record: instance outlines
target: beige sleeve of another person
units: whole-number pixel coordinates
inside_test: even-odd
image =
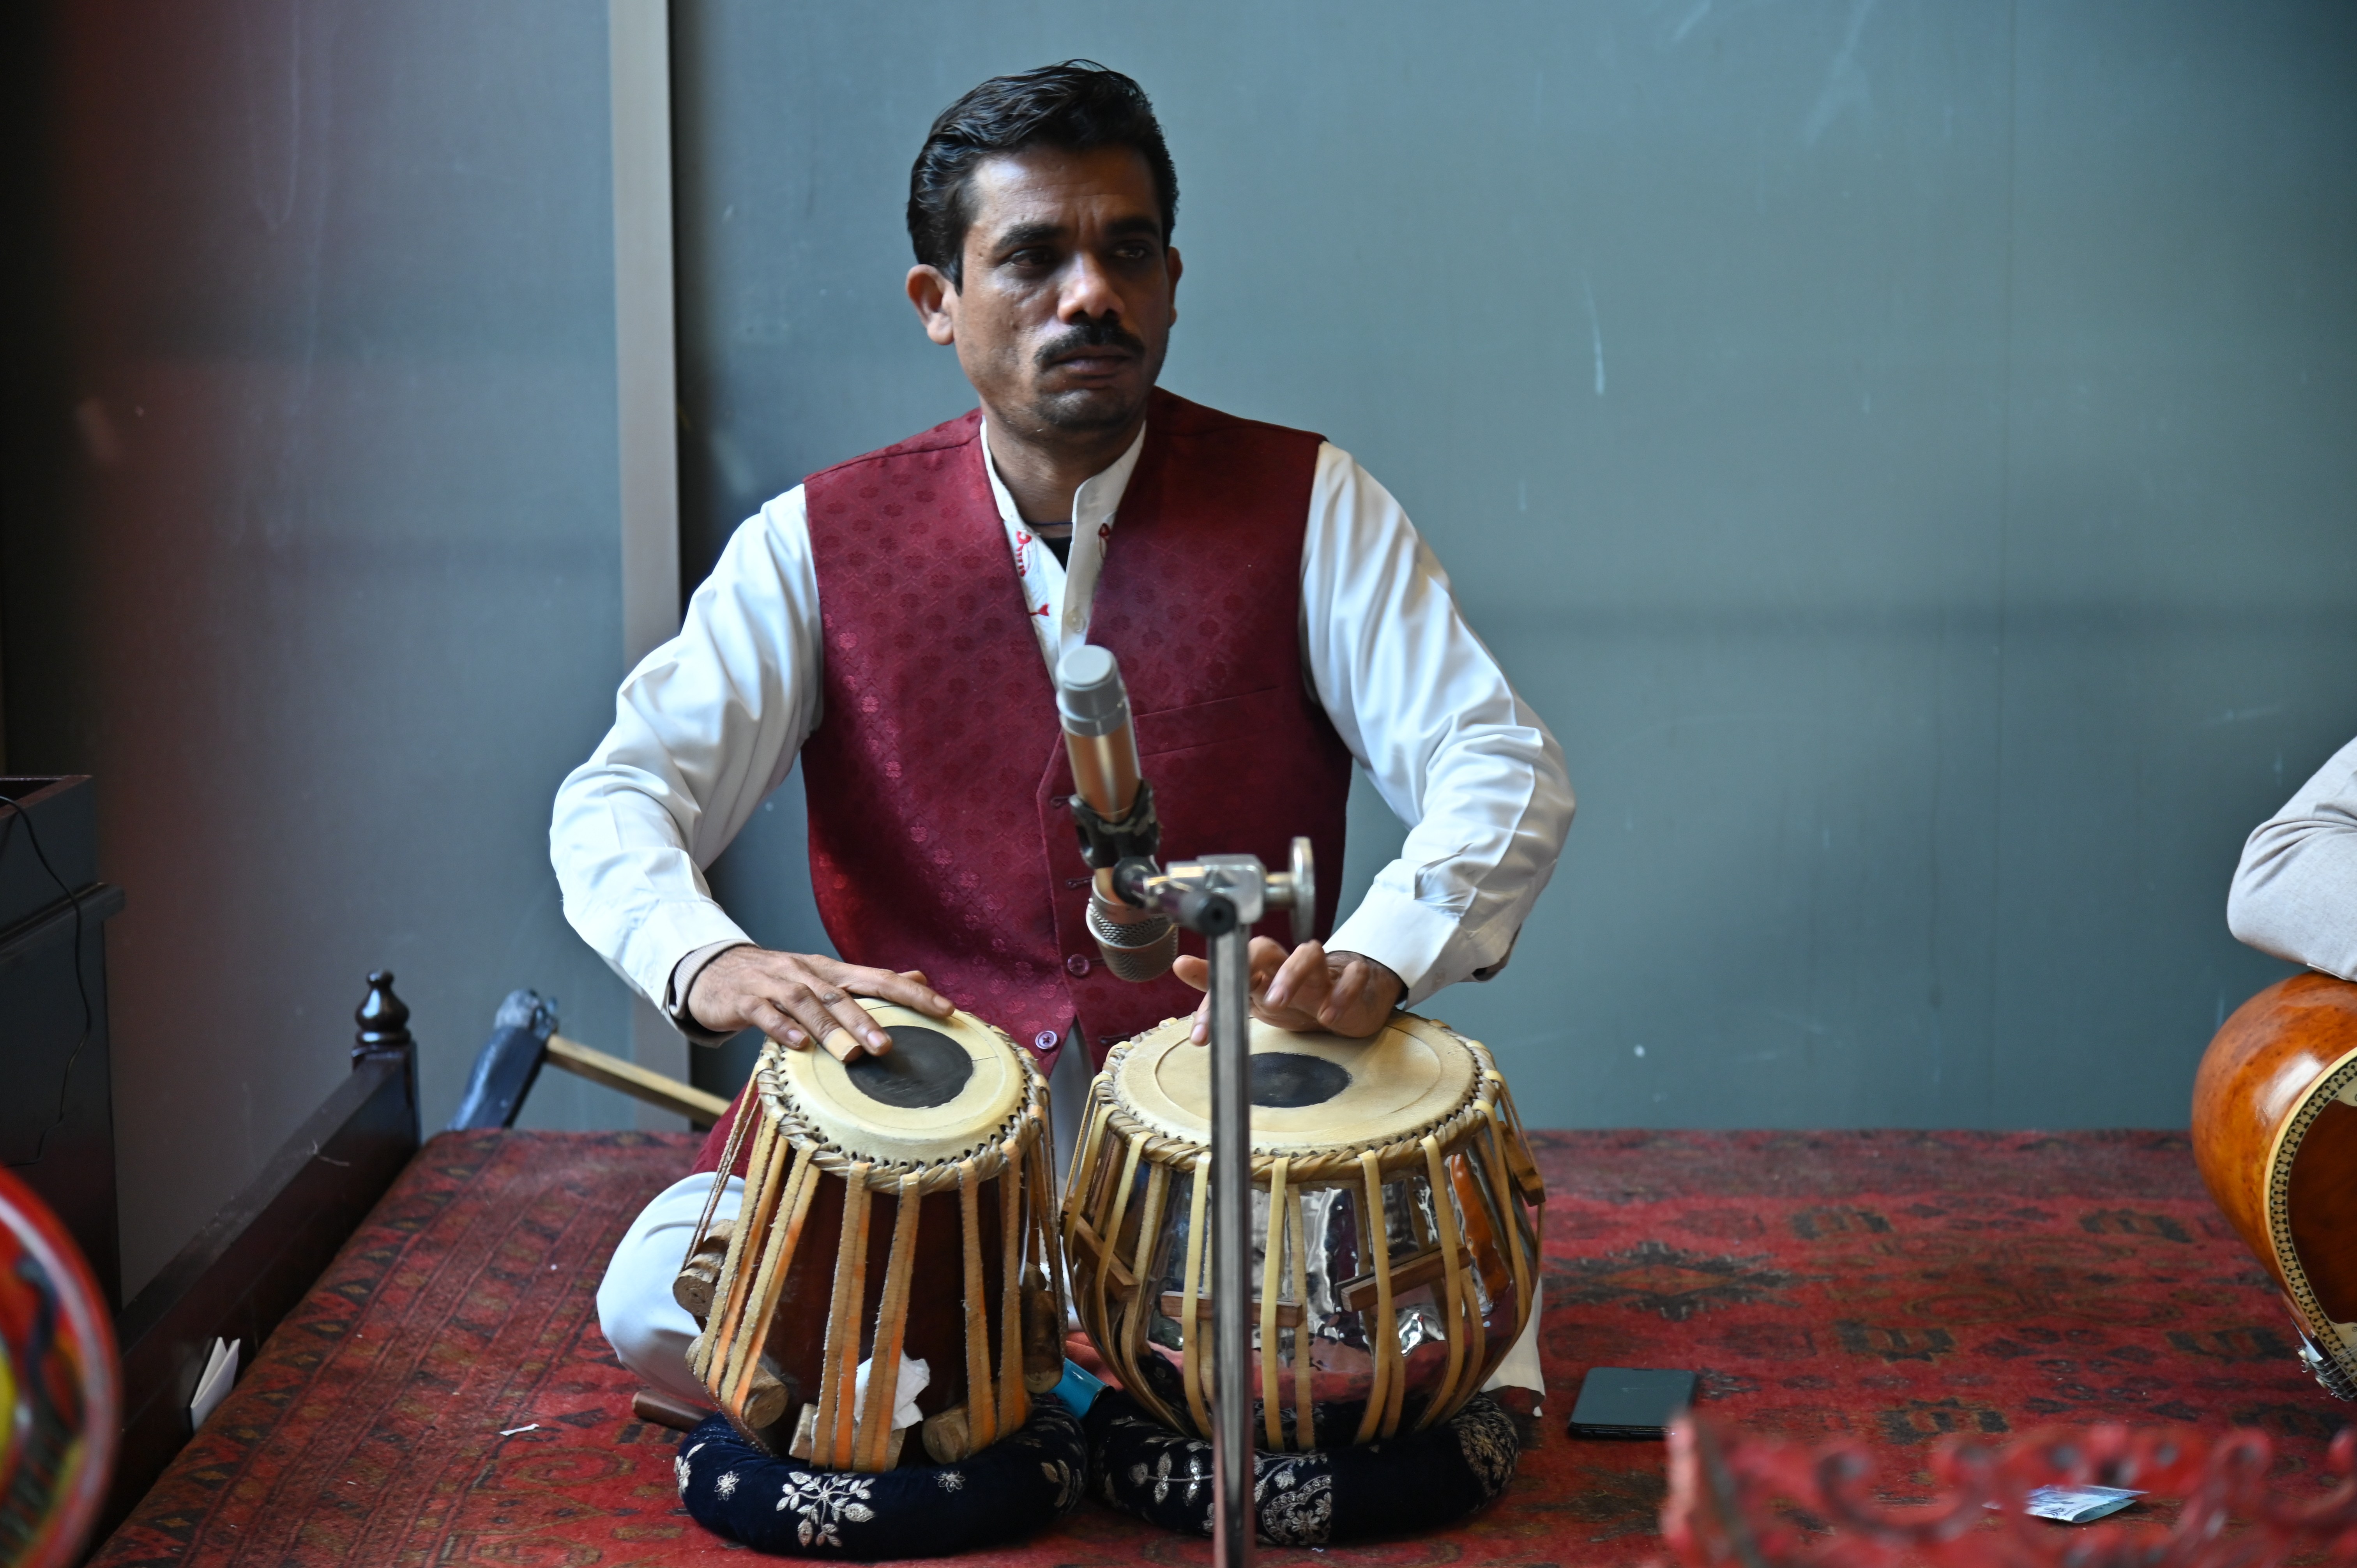
[[[2235,938],[2262,950],[2345,979],[2357,980],[2357,741],[2351,741],[2300,788],[2280,811],[2252,832],[2244,847],[2228,897],[2228,924]]]

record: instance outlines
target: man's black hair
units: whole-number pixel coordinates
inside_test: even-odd
[[[912,168],[907,220],[917,260],[942,271],[953,285],[962,287],[962,252],[972,217],[968,196],[972,170],[983,159],[1039,145],[1083,153],[1108,145],[1130,145],[1145,158],[1159,197],[1166,244],[1175,223],[1178,192],[1176,171],[1149,101],[1135,80],[1092,60],[1074,59],[1014,75],[994,78],[969,91],[937,117]]]

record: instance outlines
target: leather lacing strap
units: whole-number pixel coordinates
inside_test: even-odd
[[[1487,1328],[1484,1303],[1488,1288],[1478,1262],[1466,1278],[1467,1368],[1467,1396],[1477,1391],[1487,1359]],[[1460,1174],[1470,1187],[1470,1196],[1451,1191],[1452,1222],[1458,1226],[1461,1239],[1473,1206],[1481,1205],[1480,1190],[1482,1183],[1477,1161],[1465,1150],[1444,1157],[1444,1168],[1451,1173],[1452,1180]],[[1459,1209],[1455,1199],[1462,1197],[1466,1208]],[[1489,1222],[1485,1217],[1481,1222],[1486,1231]]]
[[[1441,1385],[1426,1407],[1415,1428],[1425,1430],[1444,1409],[1454,1409],[1469,1333],[1479,1333],[1479,1312],[1466,1282],[1453,1194],[1437,1140],[1428,1135],[1422,1140],[1445,1269],[1445,1301],[1448,1357]]]
[[[774,1121],[766,1106],[755,1103],[749,1120],[759,1125],[739,1215],[716,1284],[713,1313],[690,1351],[690,1369],[710,1389],[712,1365],[716,1357],[723,1359],[741,1326],[746,1303],[737,1287],[738,1277],[758,1264],[780,1191],[772,1179],[780,1143],[774,1135]],[[725,1168],[717,1181],[726,1182]]]
[[[1080,1120],[1083,1130],[1068,1169],[1060,1204],[1060,1262],[1069,1273],[1079,1226],[1088,1218],[1086,1213],[1093,1184],[1094,1162],[1102,1146],[1110,1107],[1105,1099],[1110,1094],[1110,1079],[1102,1072],[1092,1079]],[[1091,1283],[1096,1287],[1100,1322],[1103,1322],[1103,1294],[1109,1243],[1097,1249],[1092,1262]],[[1067,1312],[1077,1312],[1078,1302],[1068,1293],[1067,1284],[1058,1283],[1060,1307]],[[1069,1293],[1078,1293],[1079,1285],[1076,1274],[1069,1287]],[[1060,1316],[1060,1324],[1070,1320]]]
[[[747,1113],[759,1110],[754,1103],[741,1102],[737,1107],[719,1165],[683,1262],[683,1269],[708,1237],[721,1198],[749,1127],[760,1118]]]
[[[853,1423],[868,1234],[869,1197],[864,1165],[845,1185],[845,1204],[820,1376],[821,1391],[811,1462],[823,1468],[848,1468],[853,1448]]]
[[[988,1304],[981,1248],[979,1222],[979,1180],[974,1162],[970,1158],[959,1164],[963,1275],[967,1408],[970,1446],[976,1452],[996,1440],[996,1401],[988,1395],[991,1388]]]
[[[1111,1292],[1113,1269],[1122,1227],[1141,1155],[1138,1146],[1133,1142],[1126,1146],[1119,1176],[1105,1193],[1094,1220],[1099,1243],[1092,1282],[1095,1313],[1094,1322],[1109,1325],[1108,1300]],[[1125,1368],[1124,1386],[1132,1386]],[[1148,1227],[1141,1224],[1142,1239]]]
[[[1504,1133],[1491,1100],[1485,1096],[1476,1101],[1476,1106],[1487,1122],[1487,1137],[1475,1140],[1486,1159],[1491,1185],[1503,1220],[1513,1234],[1500,1240],[1510,1260],[1516,1292],[1518,1321],[1528,1322],[1533,1289],[1530,1262],[1525,1259],[1527,1225],[1522,1217],[1504,1148]]]
[[[1285,1449],[1279,1398],[1277,1316],[1286,1235],[1286,1159],[1281,1156],[1272,1165],[1267,1224],[1265,1230],[1264,1259],[1259,1322],[1259,1353],[1264,1427],[1269,1450],[1279,1453]]]
[[[858,1411],[853,1444],[853,1469],[873,1473],[887,1468],[887,1452],[897,1406],[897,1387],[904,1341],[914,1250],[921,1207],[916,1176],[905,1176],[895,1201],[895,1219],[884,1284],[873,1335],[868,1383]]]
[[[1097,1155],[1101,1146],[1110,1111],[1107,1079],[1101,1073],[1091,1084],[1080,1121],[1084,1130],[1068,1173],[1062,1199],[1063,1240],[1068,1253],[1073,1242],[1075,1220],[1084,1218],[1087,1204]]]
[[[1027,1154],[1026,1201],[1030,1219],[1030,1238],[1036,1262],[1044,1277],[1052,1302],[1060,1343],[1068,1315],[1067,1286],[1062,1251],[1059,1242],[1050,1176],[1053,1165],[1053,1128],[1043,1107],[1035,1122],[1036,1134]]]
[[[1202,1353],[1203,1337],[1197,1334],[1199,1299],[1203,1294],[1200,1283],[1204,1260],[1211,1155],[1207,1149],[1197,1159],[1190,1190],[1189,1231],[1180,1301],[1182,1387],[1198,1431],[1211,1431],[1202,1383],[1205,1362],[1210,1359]],[[1140,1271],[1137,1306],[1141,1313],[1154,1311],[1150,1283]]]
[[[1511,1090],[1502,1076],[1491,1068],[1484,1075],[1495,1088],[1494,1101],[1502,1116],[1509,1172],[1524,1206],[1535,1215],[1544,1214],[1544,1183],[1528,1146],[1528,1136]],[[1523,1226],[1534,1249],[1537,1248],[1539,1240],[1535,1219]]]
[[[1142,1374],[1147,1333],[1159,1302],[1148,1299],[1154,1282],[1150,1273],[1172,1178],[1169,1168],[1156,1164],[1146,1167],[1144,1197],[1133,1262],[1136,1288],[1125,1307],[1116,1337],[1122,1359],[1116,1363],[1125,1389],[1146,1406],[1150,1413],[1165,1425],[1176,1428],[1182,1424],[1178,1414]]]
[[[1001,1348],[998,1395],[999,1431],[1011,1434],[1023,1425],[1028,1416],[1028,1396],[1023,1381],[1021,1303],[1020,1295],[1023,1241],[1020,1152],[1010,1145],[1005,1152],[1005,1161],[999,1178],[1003,1250]]]
[[[1294,1442],[1297,1451],[1308,1452],[1316,1447],[1311,1357],[1315,1337],[1309,1313],[1307,1277],[1308,1243],[1303,1194],[1297,1190],[1290,1196],[1288,1207],[1292,1235],[1291,1260],[1294,1300],[1301,1305],[1302,1318],[1294,1330]]]
[[[1382,1174],[1376,1151],[1367,1149],[1359,1157],[1365,1197],[1361,1224],[1361,1244],[1372,1246],[1372,1268],[1377,1292],[1376,1313],[1368,1333],[1374,1361],[1373,1380],[1354,1442],[1361,1444],[1396,1430],[1394,1381],[1403,1381],[1391,1277],[1388,1230],[1383,1197]]]
[[[766,1226],[766,1246],[741,1321],[754,1326],[750,1332],[740,1330],[731,1341],[724,1389],[727,1408],[742,1419],[766,1344],[768,1325],[781,1293],[819,1178],[804,1152],[798,1155],[784,1184],[785,1190],[779,1199],[779,1211],[787,1224]]]

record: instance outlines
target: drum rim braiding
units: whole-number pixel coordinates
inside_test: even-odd
[[[2357,1343],[2352,1343],[2351,1326],[2334,1319],[2325,1307],[2310,1280],[2293,1230],[2291,1194],[2293,1170],[2301,1144],[2326,1108],[2357,1088],[2357,1048],[2341,1057],[2301,1092],[2271,1135],[2265,1168],[2264,1215],[2267,1238],[2282,1276],[2286,1295],[2309,1341],[2302,1360],[2323,1386],[2340,1399],[2350,1399],[2357,1391]]]
[[[1528,1135],[1491,1048],[1442,1021],[1402,1010],[1394,1012],[1383,1026],[1430,1042],[1424,1029],[1438,1030],[1472,1058],[1473,1069],[1466,1091],[1445,1114],[1392,1136],[1325,1145],[1317,1153],[1252,1150],[1251,1169],[1254,1182],[1264,1184],[1281,1159],[1293,1185],[1358,1180],[1362,1172],[1362,1155],[1372,1151],[1384,1178],[1424,1165],[1423,1142],[1430,1137],[1446,1148],[1494,1115],[1510,1144],[1527,1161]],[[1081,1173],[1078,1162],[1092,1140],[1086,1133],[1102,1110],[1106,1114],[1106,1127],[1137,1146],[1141,1161],[1190,1171],[1209,1142],[1178,1137],[1143,1119],[1114,1093],[1120,1069],[1135,1048],[1159,1043],[1156,1036],[1187,1020],[1174,1016],[1111,1047],[1091,1086],[1065,1190],[1069,1195]],[[1544,1201],[1542,1193],[1529,1199],[1534,1208]]]
[[[979,1030],[1001,1042],[1006,1056],[1020,1064],[1020,1082],[1012,1110],[969,1144],[921,1159],[898,1159],[852,1149],[815,1121],[790,1080],[791,1052],[773,1040],[765,1042],[752,1073],[755,1093],[790,1146],[811,1148],[813,1165],[827,1174],[846,1179],[865,1166],[864,1183],[872,1190],[897,1192],[907,1176],[919,1172],[916,1192],[927,1196],[959,1187],[961,1165],[973,1160],[978,1179],[991,1180],[1008,1165],[1009,1154],[1027,1122],[1049,1128],[1048,1080],[1030,1054],[1019,1047],[1004,1029],[960,1010],[943,1020],[872,1002],[867,1009],[881,1019],[886,1010],[908,1013],[909,1019],[935,1028],[945,1023]]]

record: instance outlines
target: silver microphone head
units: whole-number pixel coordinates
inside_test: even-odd
[[[1092,892],[1088,908],[1088,925],[1105,965],[1115,977],[1133,983],[1152,981],[1168,972],[1178,951],[1178,927],[1168,918],[1116,903],[1109,903]]]
[[[1085,643],[1063,656],[1056,671],[1060,714],[1067,733],[1085,736],[1106,736],[1129,723],[1129,704],[1115,658],[1107,649]]]

